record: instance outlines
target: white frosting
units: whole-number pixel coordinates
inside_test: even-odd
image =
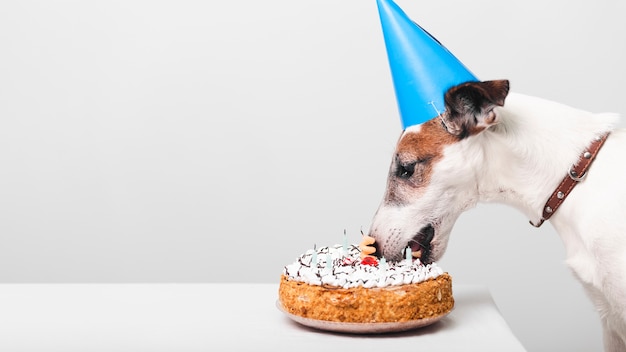
[[[360,250],[356,245],[350,245],[345,251],[342,245],[338,245],[316,249],[317,263],[312,264],[314,250],[309,250],[298,258],[295,262],[284,267],[283,274],[294,280],[314,285],[327,285],[345,288],[349,288],[361,286],[366,288],[394,286],[420,282],[437,277],[444,272],[434,263],[424,265],[418,260],[404,260],[397,262],[386,262],[383,257],[374,265],[363,264],[360,255]]]

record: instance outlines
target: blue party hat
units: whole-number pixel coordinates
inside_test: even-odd
[[[391,0],[377,0],[378,8],[394,86],[402,123],[405,129],[410,126],[420,124],[435,117],[444,112],[444,94],[450,88],[462,83],[478,80],[466,67],[432,36],[413,21]]]

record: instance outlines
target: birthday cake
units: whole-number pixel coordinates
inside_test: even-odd
[[[309,250],[303,254],[294,262],[284,267],[279,286],[279,304],[285,312],[303,318],[334,322],[351,323],[389,323],[406,322],[441,317],[450,312],[454,305],[452,290],[451,277],[435,263],[424,265],[419,260],[408,255],[404,260],[396,262],[388,262],[383,258],[379,259],[373,256],[373,238],[369,244],[353,245],[336,245]]]

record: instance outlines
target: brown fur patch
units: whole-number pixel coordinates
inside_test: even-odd
[[[435,118],[422,124],[421,129],[417,132],[406,132],[399,141],[396,150],[396,154],[392,164],[389,177],[388,192],[386,196],[386,201],[394,203],[402,203],[402,199],[407,199],[401,195],[406,192],[414,192],[429,184],[435,164],[443,158],[443,151],[446,146],[459,141],[459,138],[447,132],[439,118]],[[415,163],[413,174],[410,178],[404,179],[398,177],[397,170],[400,165],[410,165]]]
[[[443,126],[439,118],[435,118],[423,123],[419,132],[407,132],[399,142],[396,150],[397,154],[411,158],[415,160],[430,158],[442,158],[443,148],[448,145],[457,142],[458,138],[447,132]]]

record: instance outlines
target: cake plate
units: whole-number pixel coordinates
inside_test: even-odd
[[[322,320],[307,318],[293,314],[284,309],[279,299],[276,303],[278,309],[294,321],[302,325],[320,330],[345,333],[362,334],[372,334],[398,332],[402,332],[430,325],[440,320],[449,314],[450,311],[440,315],[432,317],[420,319],[401,322],[356,323],[352,322],[339,322]]]

